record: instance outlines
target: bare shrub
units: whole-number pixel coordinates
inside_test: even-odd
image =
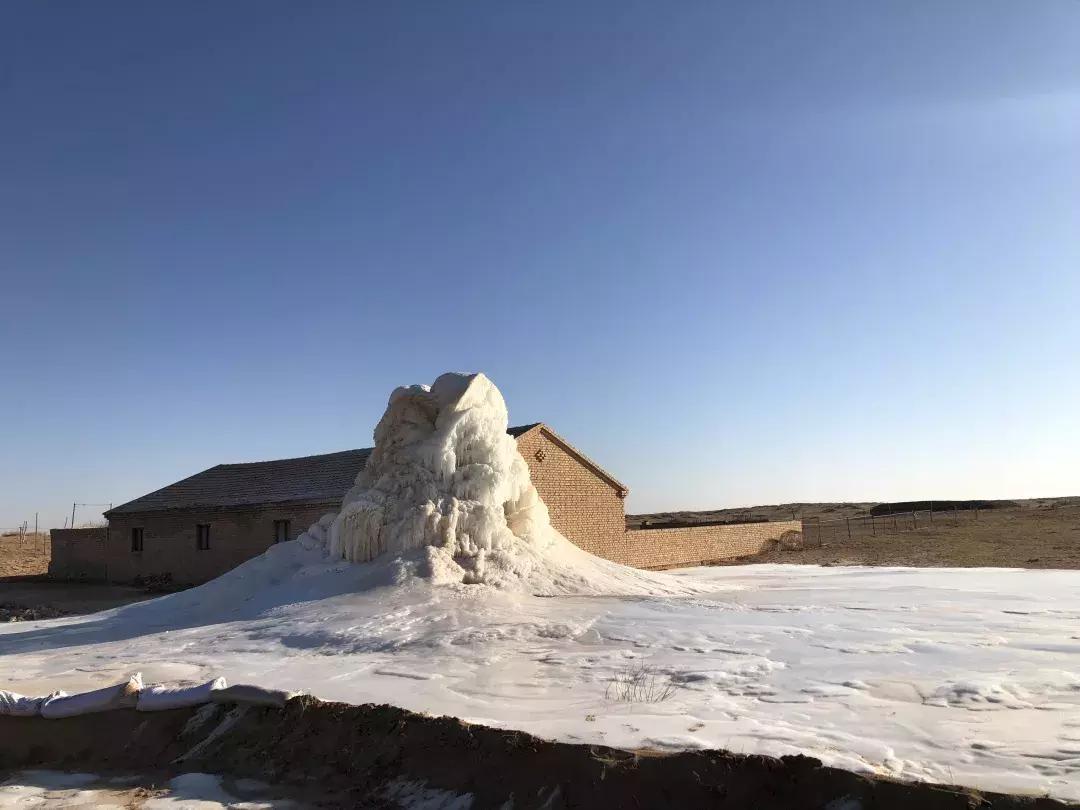
[[[142,576],[137,576],[133,579],[131,584],[142,589],[148,593],[171,593],[187,589],[186,586],[174,583],[171,572],[162,572],[164,573],[153,574]]]
[[[650,666],[643,660],[629,665],[614,675],[608,683],[605,693],[605,699],[631,703],[658,703],[666,700],[674,694],[676,686],[670,676]]]
[[[803,533],[798,531],[787,531],[780,536],[778,543],[781,549],[786,550],[799,550],[807,546],[806,545]]]

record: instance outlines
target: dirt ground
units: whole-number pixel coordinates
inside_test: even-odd
[[[51,556],[50,537],[45,533],[35,535],[31,533],[21,538],[17,534],[0,536],[0,580],[10,577],[38,576],[46,574]]]
[[[38,535],[29,534],[21,538],[17,535],[0,536],[0,621],[25,620],[94,612],[150,598],[154,595],[133,587],[100,583],[53,581],[47,579],[51,550],[49,536],[44,533]]]
[[[918,528],[910,529],[910,522],[900,519],[896,530],[880,518],[872,533],[865,521],[854,522],[867,516],[873,503],[823,504],[790,504],[753,508],[753,516],[789,520],[793,511],[802,518],[819,518],[829,531],[823,532],[822,546],[798,549],[777,549],[753,557],[723,562],[729,564],[772,562],[831,565],[861,565],[939,567],[1007,567],[1080,569],[1080,498],[1047,498],[1015,501],[1015,508],[981,509],[976,513],[939,513],[931,526],[925,513],[918,513]],[[656,522],[674,519],[689,523],[736,519],[747,510],[719,510],[708,512],[678,513],[644,516]],[[843,519],[853,518],[852,538],[848,539]]]
[[[21,620],[90,613],[134,602],[152,598],[156,595],[135,587],[100,583],[56,582],[33,578],[9,578],[0,582],[0,621]]]
[[[751,522],[757,520],[775,521],[814,518],[829,520],[864,515],[879,502],[793,503],[728,508],[700,511],[678,511],[641,514],[626,514],[627,528],[638,528],[644,520],[654,524],[675,523],[691,525],[698,523],[723,522]]]
[[[754,561],[838,565],[883,565],[937,567],[1015,567],[1045,569],[1080,569],[1080,502],[1045,504],[1027,503],[1016,509],[980,511],[977,519],[940,517],[933,525],[921,525],[918,529],[873,535],[858,532],[849,540],[840,532],[832,532],[820,548],[806,548],[795,550],[775,550],[758,557]]]
[[[103,773],[159,772],[156,784],[176,772],[206,772],[260,780],[274,785],[302,787],[306,806],[339,807],[467,806],[454,800],[471,793],[473,808],[498,808],[700,807],[772,810],[831,808],[954,810],[976,808],[1045,810],[1070,806],[1047,798],[1011,796],[865,776],[823,766],[818,760],[801,756],[774,758],[709,750],[666,755],[546,741],[524,733],[468,724],[450,717],[430,717],[387,706],[353,706],[297,697],[281,709],[222,705],[147,714],[126,710],[62,719],[0,717],[0,773],[37,768]]]

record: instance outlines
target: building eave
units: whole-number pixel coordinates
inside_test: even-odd
[[[340,507],[341,498],[337,497],[319,497],[298,499],[259,501],[247,503],[217,504],[193,504],[174,507],[137,509],[121,511],[117,508],[103,514],[109,520],[152,515],[167,515],[198,512],[202,513],[255,511],[273,508],[289,508],[319,506],[327,506],[336,510]]]
[[[584,466],[615,489],[621,498],[625,498],[629,493],[629,488],[605,470],[599,465],[563,438],[544,423],[539,423],[525,435],[531,434],[534,430],[538,430],[547,438],[575,458]]]

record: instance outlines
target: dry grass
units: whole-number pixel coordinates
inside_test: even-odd
[[[1080,569],[1080,498],[1023,500],[1018,508],[980,511],[977,520],[964,517],[954,521],[943,515],[932,525],[920,525],[919,529],[867,536],[858,534],[850,539],[832,534],[821,547],[792,550],[773,550],[751,561],[815,564],[889,565],[927,567],[1013,567],[1055,569]]]
[[[18,534],[0,536],[0,578],[45,575],[48,570],[48,565],[51,558],[51,549],[48,533],[30,533],[20,538]]]
[[[605,699],[631,703],[656,703],[665,701],[674,694],[676,687],[670,676],[650,666],[645,661],[639,661],[616,673],[608,683],[605,692]]]
[[[1080,497],[1015,500],[1010,508],[979,509],[977,521],[972,514],[961,513],[955,519],[947,512],[936,514],[934,525],[925,525],[927,514],[920,511],[917,530],[890,531],[879,517],[875,537],[867,530],[846,538],[843,524],[828,523],[851,518],[854,530],[855,519],[867,516],[875,502],[821,503],[796,503],[694,512],[674,512],[627,516],[628,525],[639,524],[644,518],[655,523],[677,522],[689,525],[713,521],[731,521],[751,519],[780,520],[818,518],[827,528],[821,548],[777,548],[754,557],[726,561],[722,564],[773,562],[831,565],[889,565],[923,567],[1010,567],[1080,569]],[[898,518],[898,526],[910,526],[906,519]]]
[[[866,515],[876,502],[848,502],[844,503],[794,503],[720,509],[703,511],[680,511],[645,514],[628,514],[626,518],[627,526],[637,528],[644,519],[654,524],[678,523],[687,524],[718,522],[748,522],[764,520],[773,521],[813,518],[818,518],[824,521]]]

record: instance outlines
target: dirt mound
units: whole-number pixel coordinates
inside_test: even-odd
[[[67,615],[66,611],[45,605],[30,606],[16,603],[6,603],[0,603],[0,621],[29,621],[55,618]]]
[[[467,724],[453,718],[431,718],[388,706],[355,706],[297,698],[282,709],[220,706],[147,714],[127,710],[68,719],[0,718],[0,770],[43,767],[104,771],[159,770],[208,772],[318,788],[322,803],[333,806],[396,807],[406,784],[413,795],[420,789],[458,796],[472,795],[472,808],[503,807],[511,800],[515,808],[655,807],[778,808],[974,808],[1062,808],[1071,806],[1050,799],[1018,797],[872,778],[824,766],[808,756],[776,758],[704,751],[665,755],[545,741],[524,733]]]

